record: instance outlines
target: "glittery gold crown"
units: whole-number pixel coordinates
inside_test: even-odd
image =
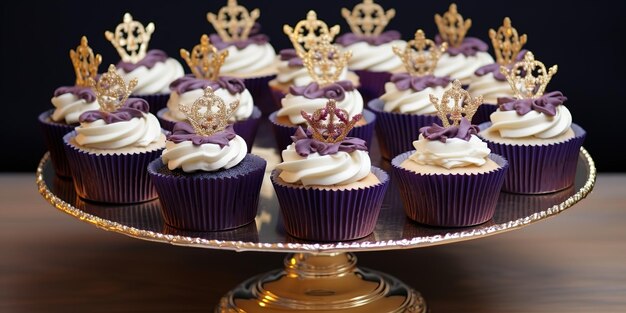
[[[195,77],[201,79],[216,80],[219,75],[220,69],[228,55],[228,50],[218,52],[217,48],[211,44],[208,36],[205,33],[200,40],[200,44],[196,45],[192,50],[191,53],[184,49],[180,49],[180,54],[190,68]]]
[[[418,29],[415,34],[415,38],[407,43],[404,49],[394,46],[392,47],[393,51],[402,61],[407,72],[415,76],[432,75],[437,63],[443,52],[445,52],[447,48],[447,43],[445,42],[438,46],[431,40],[426,38],[424,32],[420,29]]]
[[[123,78],[117,73],[115,65],[111,64],[108,69],[108,72],[102,74],[97,82],[93,78],[89,78],[89,82],[95,93],[100,106],[100,110],[106,112],[112,112],[123,106],[137,84],[138,80],[136,78],[131,80],[127,85]]]
[[[471,97],[468,91],[464,90],[459,80],[455,80],[452,87],[444,91],[441,101],[435,96],[431,94],[430,96],[430,100],[437,110],[444,127],[447,127],[453,125],[458,126],[463,116],[470,121],[478,108],[483,103],[483,95],[473,98]],[[451,120],[453,124],[449,124]]]
[[[339,24],[329,28],[325,22],[317,19],[317,15],[315,11],[312,10],[307,13],[306,19],[298,22],[293,29],[288,25],[284,25],[283,28],[284,33],[288,36],[294,47],[299,57],[303,58],[304,54],[313,46],[317,44],[324,35],[331,42],[340,30]]]
[[[255,9],[250,12],[244,7],[239,5],[236,0],[228,0],[227,5],[219,9],[217,16],[212,12],[207,13],[207,19],[213,26],[222,40],[225,42],[230,42],[247,39],[251,30],[253,27],[256,20],[260,15],[259,9]]]
[[[75,86],[90,87],[89,78],[95,78],[97,75],[98,68],[102,61],[102,58],[100,54],[94,54],[93,50],[89,47],[87,37],[83,35],[80,45],[76,47],[76,50],[70,50],[70,57],[75,71],[76,77]]]
[[[347,111],[336,107],[336,101],[333,99],[329,99],[324,108],[317,109],[311,114],[301,110],[301,114],[306,121],[312,133],[313,138],[320,141],[330,143],[334,143],[342,141],[361,118],[362,114],[357,114],[350,119],[349,115]]]
[[[311,47],[302,58],[303,63],[312,79],[316,82],[321,85],[337,82],[352,55],[351,51],[342,52],[337,46],[333,45],[327,36],[321,36],[321,40]]]
[[[530,99],[542,96],[548,83],[553,75],[557,73],[558,67],[556,64],[547,70],[545,66],[542,62],[535,60],[533,53],[528,50],[525,55],[523,60],[515,63],[510,70],[505,66],[500,66],[500,71],[506,78],[515,94],[518,99]]]
[[[501,65],[508,65],[512,63],[528,39],[526,34],[519,36],[517,30],[513,27],[509,17],[505,17],[502,25],[496,32],[493,28],[489,30],[489,36],[492,42],[496,58],[497,63]]]
[[[193,103],[190,107],[179,103],[179,110],[184,113],[197,134],[203,136],[210,136],[225,129],[228,124],[228,122],[239,106],[239,99],[227,105],[222,98],[216,95],[211,87],[209,86],[204,90],[204,94]]]
[[[343,17],[345,18],[353,33],[364,36],[377,36],[383,31],[388,23],[395,15],[395,9],[390,9],[385,12],[383,8],[378,4],[374,3],[373,0],[363,0],[363,2],[356,5],[351,11],[344,7],[341,12]]]
[[[139,22],[133,20],[131,14],[125,13],[123,17],[123,22],[116,26],[115,32],[106,31],[105,34],[106,39],[110,41],[117,51],[124,62],[137,63],[145,57],[151,36],[155,29],[155,25],[151,22],[145,27]]]
[[[441,16],[438,14],[435,15],[435,21],[439,31],[442,40],[446,42],[452,47],[458,47],[463,41],[468,30],[471,26],[471,19],[464,20],[461,14],[458,13],[456,4],[452,3],[449,7],[449,10]]]

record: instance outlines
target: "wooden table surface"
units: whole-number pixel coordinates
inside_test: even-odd
[[[53,208],[37,193],[34,174],[0,174],[0,312],[211,312],[219,298],[238,283],[255,274],[280,267],[285,254],[271,253],[221,251],[179,247],[143,241],[104,231],[77,220]],[[379,270],[395,276],[421,292],[434,312],[626,312],[626,175],[599,175],[595,190],[588,198],[557,216],[516,231],[477,240],[420,249],[393,251],[358,253],[359,265]]]

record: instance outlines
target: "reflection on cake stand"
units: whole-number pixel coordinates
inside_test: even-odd
[[[592,190],[596,177],[595,164],[583,147],[580,152],[575,184],[568,189],[555,193],[533,196],[501,193],[493,220],[480,225],[463,228],[443,228],[429,227],[412,222],[405,217],[396,188],[391,181],[375,230],[372,234],[359,240],[347,242],[307,242],[288,236],[281,225],[278,202],[268,181],[264,183],[256,222],[230,231],[201,233],[178,230],[165,224],[160,213],[159,200],[138,204],[120,206],[90,203],[77,197],[73,190],[72,181],[56,178],[47,153],[38,166],[36,177],[39,191],[50,204],[68,214],[103,229],[120,233],[140,239],[185,246],[242,251],[288,252],[283,268],[250,278],[225,295],[219,303],[216,312],[280,312],[300,310],[312,312],[427,312],[426,303],[417,292],[397,279],[383,273],[357,267],[354,252],[418,248],[480,238],[520,228],[558,214],[580,201]]]

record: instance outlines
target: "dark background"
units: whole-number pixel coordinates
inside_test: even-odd
[[[200,35],[215,32],[206,19],[206,12],[216,12],[226,1],[194,1],[190,0],[168,1],[80,1],[35,2],[29,1],[2,1],[2,110],[0,128],[3,149],[0,155],[0,171],[33,171],[45,150],[36,119],[38,114],[52,107],[50,99],[55,88],[64,85],[72,85],[75,79],[68,52],[77,46],[82,35],[86,35],[92,48],[103,56],[102,71],[110,64],[119,61],[116,51],[104,37],[104,30],[113,30],[127,11],[144,24],[155,21],[156,29],[149,48],[160,48],[179,60],[179,48],[190,49],[199,42]],[[488,42],[488,28],[498,28],[505,16],[509,16],[520,33],[528,34],[527,48],[533,51],[536,57],[548,66],[558,63],[559,69],[547,90],[562,90],[569,98],[566,104],[573,114],[574,121],[586,129],[588,134],[585,146],[591,153],[601,171],[626,171],[626,163],[617,149],[623,149],[612,131],[624,123],[620,119],[626,115],[621,91],[625,89],[625,55],[622,49],[625,27],[623,16],[626,3],[609,1],[468,1],[457,1],[461,15],[472,19],[473,25],[468,34]],[[287,38],[282,32],[283,24],[293,25],[304,18],[308,9],[316,10],[319,18],[331,25],[340,24],[342,33],[350,30],[340,14],[341,7],[351,8],[360,1],[291,1],[283,0],[261,1],[241,0],[240,3],[250,9],[258,7],[261,11],[260,22],[276,50],[291,47]],[[433,15],[447,11],[450,1],[387,1],[379,0],[384,9],[395,7],[397,12],[387,29],[398,29],[408,41],[417,28],[423,28],[429,38],[435,37],[436,31]]]

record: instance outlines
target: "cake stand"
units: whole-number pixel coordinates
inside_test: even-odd
[[[392,179],[374,233],[360,240],[347,242],[306,242],[290,237],[283,229],[277,200],[267,177],[263,184],[257,217],[254,223],[230,231],[199,233],[180,231],[163,223],[158,200],[139,204],[115,206],[86,202],[76,196],[72,182],[56,177],[47,153],[43,156],[37,170],[36,179],[39,191],[50,204],[73,217],[101,228],[139,239],[190,247],[244,251],[287,252],[283,268],[248,279],[223,297],[214,312],[281,312],[302,310],[312,312],[427,312],[426,304],[420,294],[394,277],[373,270],[357,267],[354,252],[419,248],[481,238],[517,229],[552,217],[571,207],[586,196],[592,190],[596,177],[596,170],[592,159],[585,149],[581,147],[574,186],[560,192],[535,196],[501,193],[494,218],[478,226],[463,228],[436,228],[416,224],[405,217],[396,187]],[[378,162],[384,168],[389,169],[389,162]]]

